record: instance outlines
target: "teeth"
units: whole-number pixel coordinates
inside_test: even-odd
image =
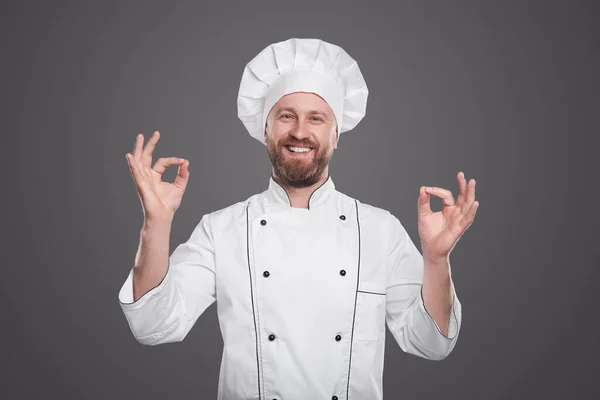
[[[287,148],[294,152],[307,152],[311,150],[310,148],[292,147],[291,146]]]

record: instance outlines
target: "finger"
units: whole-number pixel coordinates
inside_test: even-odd
[[[181,189],[185,191],[189,178],[189,170],[188,168],[189,164],[189,160],[184,160],[184,162],[179,166],[178,173],[173,184],[176,186],[180,187]]]
[[[467,193],[467,204],[469,204],[469,206],[474,202],[475,198],[475,187],[476,183],[475,179],[471,179],[471,180],[469,183]]]
[[[418,214],[421,215],[428,215],[432,213],[430,206],[430,200],[429,196],[425,190],[425,186],[421,186],[420,189],[420,194],[418,200]]]
[[[153,152],[158,141],[160,137],[160,133],[157,129],[150,138],[147,143],[144,149],[142,157],[143,161],[143,165],[148,167],[149,169],[150,167],[152,162],[152,158]]]
[[[466,201],[467,189],[467,185],[464,173],[460,171],[457,176],[458,183],[459,189],[459,193],[458,197],[456,201],[456,206],[461,207],[462,209],[462,207]]]
[[[449,190],[437,187],[426,187],[426,189],[427,193],[432,194],[441,198],[444,205],[445,206],[451,206],[455,204],[454,199],[452,194]]]
[[[141,162],[141,158],[142,148],[144,137],[142,133],[138,133],[135,140],[133,152],[133,156],[138,164],[138,166]]]
[[[462,220],[465,226],[463,227],[463,231],[465,230],[473,223],[476,212],[479,205],[479,201],[475,201],[470,207],[466,217]]]
[[[166,168],[173,165],[179,165],[184,162],[184,158],[173,157],[169,157],[165,158],[159,158],[152,169],[161,175],[165,172]]]
[[[140,170],[136,160],[130,153],[126,153],[126,159],[127,159],[131,174],[134,181],[134,182],[138,188],[144,185],[145,185],[145,181]]]

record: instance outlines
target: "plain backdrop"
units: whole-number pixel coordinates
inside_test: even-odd
[[[599,199],[597,149],[599,99],[598,2],[589,1],[439,1],[351,2],[335,1],[176,2],[140,1],[3,2],[0,17],[2,96],[2,239],[0,397],[10,399],[216,399],[222,342],[214,304],[202,315],[184,342],[148,347],[135,341],[118,303],[118,292],[134,262],[144,215],[124,154],[132,151],[136,133],[162,132],[154,157],[178,156],[190,159],[190,182],[172,227],[171,252],[189,236],[203,214],[229,206],[267,188],[271,165],[264,146],[249,135],[237,117],[236,99],[243,67],[267,45],[293,37],[318,38],[342,46],[358,63],[370,90],[365,119],[353,130],[342,134],[329,171],[338,190],[367,204],[387,209],[399,218],[417,245],[417,199],[420,185],[441,186],[458,194],[457,171],[477,180],[476,199],[481,203],[474,221],[450,255],[453,278],[464,311],[459,341],[448,359],[434,362],[403,353],[388,331],[384,375],[384,399],[596,399],[600,396],[595,363],[600,355],[598,323]],[[163,177],[172,182],[177,171],[171,167]],[[434,197],[431,208],[439,212],[442,202]]]

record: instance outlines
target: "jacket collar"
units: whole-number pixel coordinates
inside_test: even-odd
[[[308,209],[325,204],[328,200],[333,197],[332,195],[335,190],[335,186],[330,175],[329,175],[326,181],[320,186],[315,189],[309,198]],[[276,203],[284,206],[291,207],[291,201],[287,192],[281,185],[274,180],[273,175],[271,175],[269,181],[268,189],[267,191],[271,199]]]

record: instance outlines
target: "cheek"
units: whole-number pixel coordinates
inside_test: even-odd
[[[279,124],[275,123],[270,130],[270,134],[273,139],[278,140],[285,135],[287,131],[286,127],[282,124]]]
[[[268,127],[265,131],[265,138],[268,138],[268,140],[274,143],[278,143],[283,135],[282,136],[281,130],[278,130],[277,126],[270,126],[272,127]]]
[[[335,144],[336,134],[334,130],[333,133],[329,130],[325,131],[327,132],[323,132],[321,143],[322,143],[326,146],[331,148],[335,147]]]

